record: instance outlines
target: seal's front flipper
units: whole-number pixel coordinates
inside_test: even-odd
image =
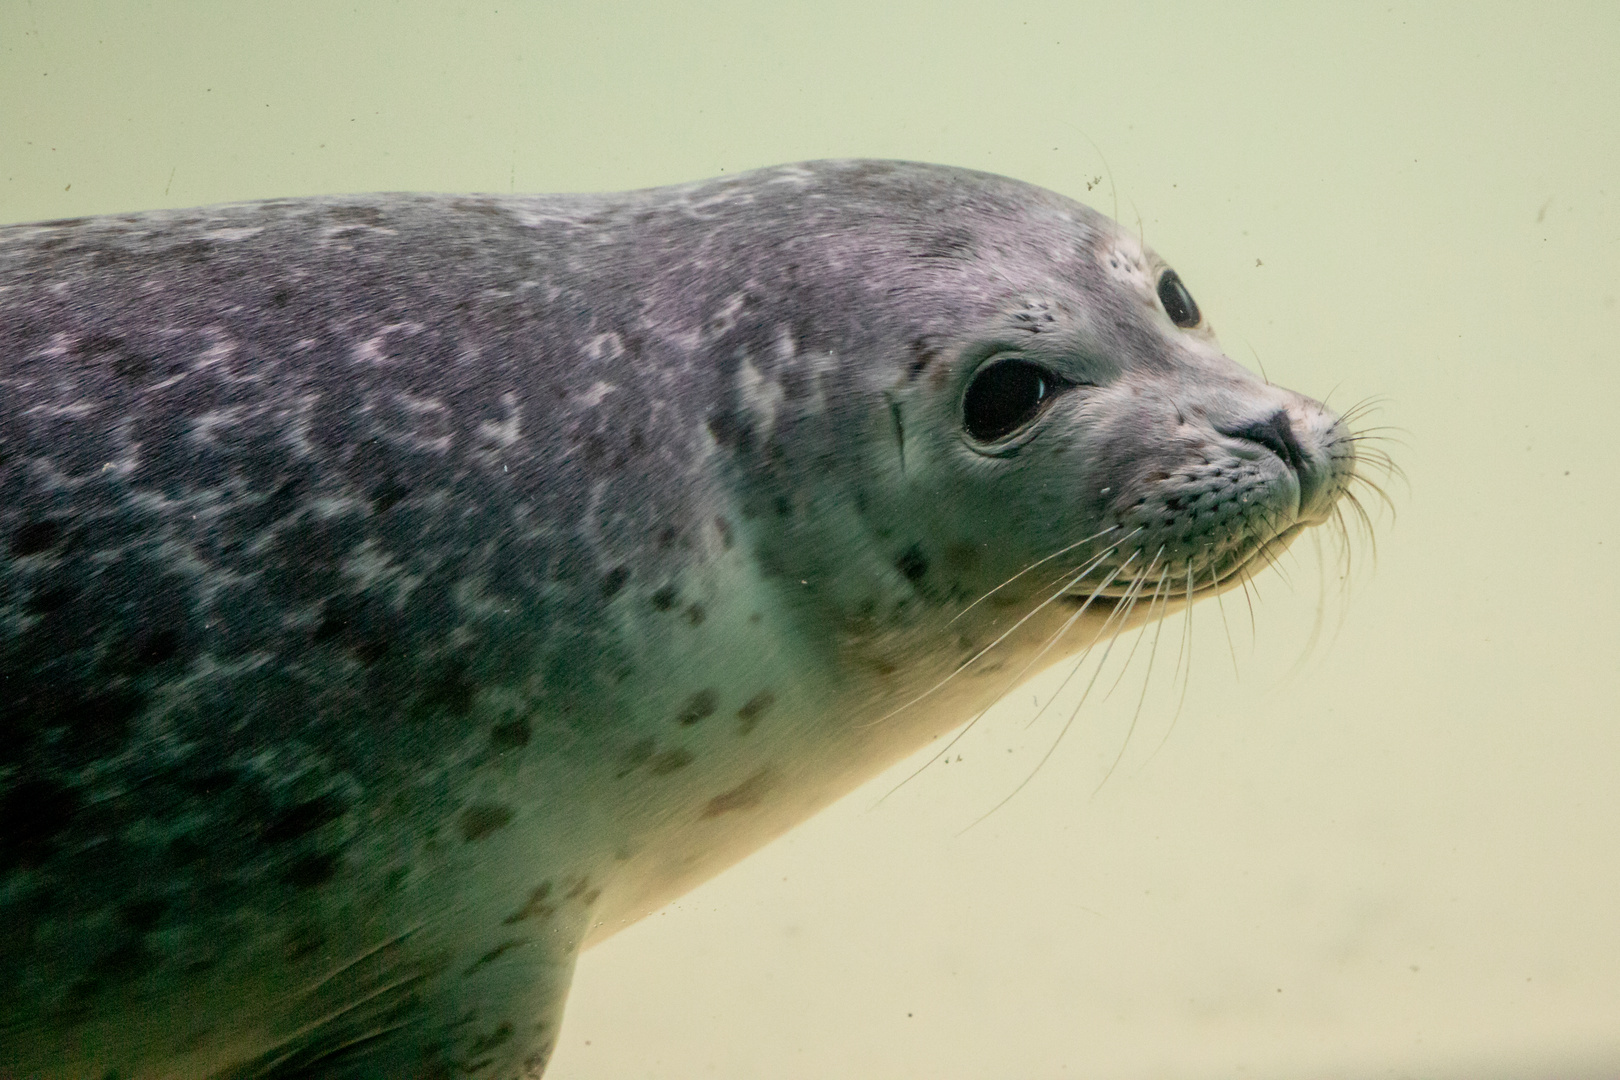
[[[352,962],[307,992],[306,1021],[285,1035],[275,1049],[209,1080],[446,1080],[470,1076],[483,1080],[538,1080],[556,1044],[577,948],[515,935],[495,943],[480,955],[449,957],[429,949],[383,949]]]

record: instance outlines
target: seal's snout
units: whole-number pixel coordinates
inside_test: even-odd
[[[1234,427],[1218,429],[1223,435],[1256,443],[1276,454],[1297,475],[1303,477],[1307,466],[1304,453],[1287,410],[1279,409],[1267,418]]]
[[[1325,490],[1332,478],[1333,464],[1324,441],[1316,429],[1324,425],[1329,431],[1336,427],[1338,421],[1321,406],[1311,401],[1310,407],[1297,413],[1287,408],[1279,408],[1263,418],[1217,426],[1216,430],[1225,437],[1258,445],[1277,457],[1295,477],[1299,490],[1298,516],[1302,522],[1309,524],[1324,516],[1327,508],[1323,505]]]

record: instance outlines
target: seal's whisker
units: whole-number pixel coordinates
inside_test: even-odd
[[[1322,637],[1328,600],[1326,564],[1320,533],[1315,531],[1310,534],[1319,569],[1318,578],[1318,594],[1311,628],[1296,659],[1290,669],[1289,677],[1294,677],[1304,668]]]
[[[1191,610],[1193,601],[1194,583],[1192,567],[1190,561],[1186,567],[1187,576],[1186,603],[1186,618],[1184,622],[1182,635],[1178,640],[1178,650],[1174,668],[1173,675],[1181,670],[1181,663],[1183,652],[1188,654],[1190,670],[1190,652]]]
[[[1145,632],[1145,623],[1143,632],[1134,639],[1133,644],[1115,680],[1103,697],[1102,701],[1107,701],[1118,687],[1128,669]],[[1145,589],[1148,580],[1163,553],[1163,545],[1157,554],[1138,580],[1141,587]],[[1155,590],[1149,601],[1148,609],[1150,621],[1153,604],[1164,581],[1162,577],[1154,579]],[[1131,598],[1131,606],[1134,606],[1135,598]]]
[[[1258,548],[1256,554],[1280,577],[1287,588],[1292,591],[1295,587],[1291,576],[1278,560],[1277,555],[1273,549],[1273,542],[1277,538],[1273,537]]]
[[[1177,676],[1181,675],[1181,691],[1170,721],[1158,743],[1143,765],[1144,770],[1148,767],[1167,743],[1183,710],[1190,683],[1192,660],[1192,624],[1195,584],[1190,563],[1187,569],[1186,599],[1182,638],[1185,648],[1187,661],[1185,673],[1181,672],[1181,648],[1178,644],[1177,662],[1172,677],[1172,687]]]
[[[1258,595],[1258,585],[1254,583],[1253,573],[1246,567],[1240,567],[1237,574],[1248,608],[1251,626],[1251,649],[1255,646],[1257,639],[1257,627],[1254,610],[1254,595]],[[1250,588],[1251,584],[1255,584],[1254,594],[1251,595]]]
[[[1333,510],[1332,521],[1335,528],[1333,534],[1338,550],[1341,593],[1347,592],[1352,569],[1352,547],[1348,524],[1344,517],[1342,505],[1336,503]]]
[[[1350,425],[1355,419],[1368,414],[1389,403],[1391,399],[1385,395],[1370,395],[1354,403],[1341,413],[1341,422]]]
[[[1067,619],[1061,628],[1050,638],[1047,644],[1032,660],[1025,664],[1024,668],[1006,685],[991,703],[971,717],[953,736],[944,746],[914,771],[878,799],[874,806],[879,805],[950,751],[982,718],[997,701],[1017,685],[1028,671],[1030,667],[1049,651],[1052,646],[1081,617],[1101,593],[1135,557],[1137,553],[1133,553],[1122,564],[1111,573],[1107,579],[1094,589],[1077,611]],[[1094,567],[1096,562],[1106,557],[1109,552],[1105,551],[1100,555],[1067,585],[1056,590],[1040,607],[1045,607],[1063,595],[1083,578]],[[1007,636],[1003,634],[1001,639],[986,648],[985,652],[992,648]],[[1032,611],[1024,620],[1020,620],[1019,626],[1036,612]],[[927,693],[931,693],[946,681],[942,681]],[[962,670],[960,666],[950,674],[953,675]],[[1108,618],[1112,619],[1114,613],[1111,612]],[[885,717],[894,715],[893,711]],[[1083,652],[1080,659],[1084,659]],[[1007,633],[1012,633],[1011,628]],[[947,681],[952,676],[947,676]]]
[[[1397,513],[1395,503],[1382,486],[1363,475],[1357,474],[1350,477],[1349,484],[1359,483],[1377,495],[1383,507],[1388,509],[1392,522],[1396,520]]]
[[[1356,469],[1351,478],[1359,476],[1365,480],[1368,468],[1375,470],[1388,479],[1398,480],[1409,488],[1410,482],[1404,471],[1385,450],[1377,446],[1356,447]]]
[[[1373,444],[1386,442],[1401,446],[1409,445],[1407,441],[1396,435],[1382,434],[1384,432],[1393,432],[1403,430],[1387,426],[1371,426],[1362,428],[1355,428],[1338,437],[1338,441],[1354,444]]]
[[[1151,680],[1152,668],[1164,622],[1162,612],[1155,624],[1155,629],[1150,647],[1148,662],[1137,704],[1115,759],[1092,792],[1093,798],[1112,776],[1122,761],[1138,724]],[[1168,578],[1161,578],[1149,603],[1149,613],[1150,619],[1154,602],[1158,600],[1160,590],[1168,584]],[[1138,636],[1137,645],[1146,633],[1146,626]],[[1166,589],[1163,604],[1167,604],[1169,595]],[[1135,648],[1134,644],[1131,656],[1134,656]],[[1129,656],[1126,662],[1127,668],[1130,662]]]
[[[1114,620],[1119,617],[1119,626],[1115,627],[1086,687],[1068,718],[1036,765],[1015,788],[983,814],[963,829],[956,835],[961,836],[987,819],[1013,799],[1029,784],[1051,757],[1066,735],[1105,666],[1113,646],[1117,641],[1143,579],[1139,576],[1132,581],[1129,604],[1123,599],[1115,607],[1081,655],[1080,660],[1062,682],[1048,704],[1055,700]]]
[[[1296,588],[1291,574],[1280,562],[1279,555],[1275,548],[1276,534],[1273,537],[1260,545],[1256,550],[1255,555],[1251,560],[1256,559],[1263,561],[1267,567],[1274,571],[1282,581],[1285,587],[1291,591]]]
[[[1362,441],[1387,442],[1400,447],[1409,447],[1411,432],[1407,429],[1393,425],[1370,424],[1363,426],[1358,424],[1359,414],[1340,418],[1341,431],[1336,437],[1343,441],[1355,442]]]
[[[1354,444],[1362,444],[1388,443],[1402,447],[1410,447],[1410,442],[1401,436],[1406,433],[1404,429],[1386,425],[1372,425],[1367,427],[1353,428],[1338,436],[1338,441]]]
[[[1368,546],[1369,554],[1374,566],[1377,562],[1377,542],[1371,517],[1364,506],[1354,492],[1346,490],[1343,497],[1350,505],[1352,509],[1357,515],[1361,522]]]
[[[1027,613],[999,636],[968,659],[959,664],[930,688],[872,721],[861,724],[861,728],[877,726],[935,693],[962,672],[988,654],[1042,610],[1063,596],[1067,590],[1077,583],[1118,547],[1117,542],[1098,554],[1071,582],[1069,586],[1058,589],[1044,601]]]
[[[1123,618],[1128,615],[1128,609],[1121,604],[1115,606],[1091,640],[1078,654],[1075,666],[1059,685],[1048,700],[1024,725],[1026,729],[1034,725],[1051,705],[1060,697],[1068,682],[1079,669],[1103,635],[1111,632],[1117,635],[1123,628]],[[1087,598],[1087,605],[1100,594],[1100,590],[1107,587],[1108,582],[1104,582]],[[1073,618],[1060,629],[1060,634],[1065,633],[1074,622]],[[1133,589],[1139,579],[1134,579],[1127,587],[1127,594]],[[1120,621],[1120,626],[1114,626],[1116,619]]]
[[[1210,567],[1211,588],[1214,592],[1226,639],[1228,643],[1235,677],[1240,677],[1239,667],[1235,650],[1235,642],[1230,631],[1229,622],[1224,610],[1223,590],[1219,589],[1219,580],[1213,563]]]
[[[1037,561],[1030,564],[984,594],[965,607],[949,620],[947,625],[951,625],[1000,590],[1036,568],[1084,544],[1100,538],[1118,529],[1117,525],[1100,531],[1088,537],[1070,544]],[[1120,544],[1127,540],[1129,536],[1141,531],[1142,527],[1138,528],[1120,540]]]
[[[1263,361],[1260,357],[1257,350],[1250,343],[1248,347],[1260,370],[1262,378],[1267,385],[1275,385],[1271,381],[1264,367]]]
[[[1339,617],[1334,632],[1334,641],[1341,634],[1348,620],[1349,608],[1349,596],[1351,584],[1351,545],[1346,524],[1340,507],[1336,505],[1334,519],[1337,528],[1329,534],[1338,551],[1343,569],[1339,577],[1338,589]]]

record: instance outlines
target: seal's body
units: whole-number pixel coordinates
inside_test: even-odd
[[[567,197],[376,196],[288,200],[0,229],[0,984],[0,1075],[82,1077],[516,1077],[544,1068],[577,950],[664,903],[995,699],[1016,679],[1120,627],[1231,583],[1333,507],[1355,466],[1351,438],[1322,406],[1259,381],[1224,357],[1176,275],[1106,218],[1052,193],[981,173],[900,163],[830,161],[645,192]]]

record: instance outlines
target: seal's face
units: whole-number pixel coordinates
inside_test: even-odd
[[[904,513],[927,519],[942,568],[941,594],[969,603],[991,594],[1002,607],[1063,592],[1105,613],[1123,599],[1187,600],[1241,582],[1309,526],[1328,520],[1355,470],[1354,441],[1337,416],[1313,400],[1262,381],[1225,356],[1190,292],[1175,271],[1108,220],[1089,214],[1068,229],[1073,246],[1057,266],[1000,263],[983,267],[982,288],[1001,288],[997,309],[957,345],[950,357],[890,392],[891,422],[906,448]]]

